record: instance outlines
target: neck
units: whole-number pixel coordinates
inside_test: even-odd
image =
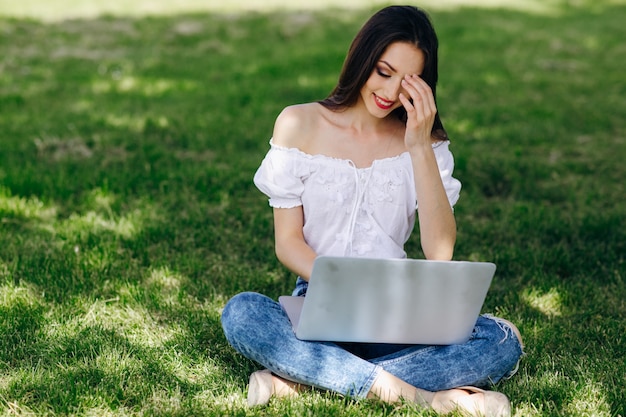
[[[359,100],[356,105],[348,108],[342,113],[346,116],[346,127],[358,134],[374,134],[387,131],[391,127],[396,126],[393,122],[393,116],[390,115],[384,118],[379,118],[372,115],[366,108],[362,100]]]

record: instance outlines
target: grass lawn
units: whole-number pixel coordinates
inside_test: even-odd
[[[276,261],[273,251],[271,208],[252,184],[253,174],[267,150],[274,119],[285,105],[324,98],[334,85],[351,38],[376,7],[350,1],[346,9],[320,7],[310,11],[237,11],[238,2],[226,13],[193,7],[145,14],[141,8],[123,13],[125,1],[112,1],[107,15],[72,15],[80,2],[64,0],[49,4],[27,0],[0,4],[0,415],[161,416],[387,416],[432,415],[406,403],[395,407],[313,391],[293,401],[272,401],[268,407],[250,410],[245,407],[247,377],[258,366],[235,353],[225,341],[218,317],[228,297],[247,289],[274,297],[290,292],[295,278]],[[441,41],[439,104],[457,162],[456,175],[465,185],[456,212],[459,236],[454,259],[494,261],[499,267],[483,310],[517,322],[528,346],[517,376],[496,388],[510,396],[516,416],[626,416],[625,191],[626,159],[626,4],[622,1],[561,1],[553,0],[522,7],[480,7],[470,2],[427,2]],[[411,257],[422,257],[416,233],[407,246]],[[67,10],[71,19],[63,20],[59,10]]]

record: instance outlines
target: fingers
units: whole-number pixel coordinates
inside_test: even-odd
[[[419,119],[433,117],[436,112],[436,107],[433,94],[431,89],[425,81],[416,75],[406,75],[402,82],[402,86],[412,101],[412,104],[409,100],[409,98],[402,94],[401,101],[406,109],[408,114],[412,114],[415,110],[415,116]]]

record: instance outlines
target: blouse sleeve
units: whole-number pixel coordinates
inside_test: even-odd
[[[451,207],[454,207],[460,196],[461,182],[452,176],[454,168],[454,159],[449,147],[449,141],[443,141],[433,145],[433,147],[443,184]]]
[[[254,183],[260,191],[269,197],[269,206],[276,208],[292,208],[302,205],[301,197],[304,190],[304,184],[302,176],[297,172],[298,164],[294,159],[295,155],[287,149],[272,146],[259,167],[254,176]]]

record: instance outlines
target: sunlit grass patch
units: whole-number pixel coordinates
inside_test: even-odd
[[[179,335],[183,331],[177,323],[163,323],[152,317],[151,313],[140,305],[120,305],[116,299],[93,302],[83,317],[77,317],[80,329],[96,325],[114,331],[137,346],[156,347],[162,346]]]
[[[182,276],[173,272],[166,268],[158,268],[151,271],[149,276],[146,281],[147,286],[157,293],[167,297],[170,301],[174,301],[174,298],[181,289],[181,284],[184,279]]]
[[[40,330],[47,322],[45,307],[42,298],[42,294],[28,284],[17,285],[7,279],[8,282],[0,285],[0,335],[0,372],[4,372],[25,361],[29,362],[38,350],[38,341]]]
[[[87,193],[84,198],[84,213],[72,213],[66,218],[52,224],[54,231],[65,239],[79,244],[90,236],[109,232],[113,237],[123,239],[131,239],[142,232],[145,224],[158,219],[159,215],[151,204],[145,201],[121,201],[122,197],[101,188],[96,188]],[[80,244],[75,247],[77,254],[81,249]]]
[[[0,221],[6,222],[10,222],[12,218],[18,218],[32,220],[38,220],[42,222],[51,222],[55,220],[57,215],[57,209],[53,206],[47,205],[36,197],[25,197],[15,196],[6,188],[0,186]]]
[[[93,92],[97,94],[109,93],[113,92],[120,93],[139,93],[147,97],[164,95],[166,93],[175,91],[179,93],[182,91],[190,91],[196,88],[200,88],[200,85],[192,81],[184,81],[182,82],[163,78],[159,79],[142,79],[128,75],[120,75],[118,78],[110,80],[102,79],[94,80],[92,87]]]
[[[41,294],[37,293],[36,288],[27,284],[25,285],[16,285],[8,280],[6,284],[0,285],[0,307],[10,309],[16,306],[38,306],[41,302]],[[0,278],[7,277],[8,273],[8,269],[3,263],[0,267]]]
[[[120,114],[110,113],[106,115],[105,114],[104,119],[107,125],[116,128],[120,128],[134,132],[139,133],[144,131],[146,125],[147,119],[146,117],[134,116],[127,114]],[[158,124],[162,126],[167,126],[167,120],[163,115]]]
[[[560,294],[558,290],[553,287],[544,293],[536,289],[529,289],[522,295],[522,299],[528,303],[532,307],[538,310],[545,315],[549,317],[561,316],[562,312],[562,303]]]
[[[572,398],[563,410],[564,415],[581,416],[611,416],[611,406],[606,395],[606,391],[607,387],[605,387],[592,381],[587,381],[573,392]]]
[[[140,231],[139,222],[142,213],[136,212],[118,219],[112,219],[108,218],[104,215],[91,211],[82,215],[72,214],[69,219],[62,223],[59,228],[59,232],[65,235],[72,236],[78,236],[91,233],[97,233],[101,231],[108,231],[113,233],[118,236],[126,238],[130,238]]]

